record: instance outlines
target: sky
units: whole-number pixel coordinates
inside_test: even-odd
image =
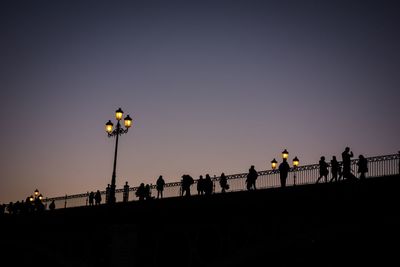
[[[245,173],[252,164],[259,171],[269,169],[273,157],[280,161],[283,148],[289,150],[289,162],[296,155],[300,160],[300,165],[315,164],[323,154],[328,160],[349,146],[356,155],[372,156],[398,153],[400,78],[400,5],[398,1],[290,1],[286,0],[274,1],[85,1],[33,1],[5,0],[0,2],[0,120],[2,124],[0,159],[0,204],[24,199],[37,189],[46,197],[76,194],[104,188],[111,182],[115,140],[107,137],[103,126],[109,119],[115,123],[114,113],[119,107],[133,118],[133,128],[120,137],[117,166],[117,189],[127,182],[132,186],[155,182],[160,174],[168,182],[178,181],[183,173],[194,176]]]

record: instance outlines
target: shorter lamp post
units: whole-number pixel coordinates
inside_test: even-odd
[[[296,171],[299,164],[299,158],[298,160],[297,156],[293,159],[294,173],[294,185],[296,185]]]
[[[275,170],[277,166],[277,162],[275,158],[271,161],[271,164],[272,170]]]

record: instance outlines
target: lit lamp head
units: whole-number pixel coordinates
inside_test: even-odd
[[[35,197],[37,197],[39,194],[39,192],[37,188],[34,192]]]
[[[43,199],[43,197],[41,193],[38,197],[41,202]]]
[[[132,125],[132,118],[128,115],[127,115],[124,120],[124,123],[126,128],[130,128]]]
[[[121,108],[120,108],[116,111],[115,115],[117,120],[120,121],[121,120],[123,116],[123,112]]]
[[[286,149],[282,152],[282,158],[284,159],[288,159],[289,153]]]
[[[32,195],[29,197],[29,201],[32,202],[34,201],[34,197]]]
[[[113,123],[109,120],[106,124],[105,129],[106,127],[106,132],[109,133],[111,133],[113,130]]]
[[[294,167],[298,167],[299,163],[299,160],[296,156],[293,160],[293,165]]]
[[[277,166],[277,162],[275,158],[271,161],[271,166],[273,170],[275,170]]]

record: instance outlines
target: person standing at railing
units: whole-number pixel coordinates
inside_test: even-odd
[[[219,184],[220,182],[221,192],[221,193],[225,193],[227,189],[228,191],[229,187],[229,186],[227,182],[227,178],[223,172],[220,177]]]
[[[329,173],[328,166],[328,165],[325,160],[325,157],[323,156],[321,156],[319,163],[319,171],[320,175],[316,182],[317,183],[319,183],[320,180],[323,176],[325,179],[325,183],[327,183],[327,177]]]
[[[188,198],[191,194],[190,191],[190,187],[194,182],[193,178],[189,175],[186,175],[186,174],[182,176],[182,185],[181,183],[182,189],[182,196],[187,196]]]
[[[365,180],[366,176],[365,175],[367,171],[368,173],[368,162],[366,158],[362,155],[359,155],[359,160],[357,164],[358,166],[358,173],[360,173],[360,180]]]
[[[204,181],[204,189],[205,195],[211,195],[213,191],[213,183],[209,174],[206,174]]]
[[[197,189],[198,195],[203,195],[204,193],[204,181],[205,181],[202,175],[200,175],[198,180],[197,181]]]
[[[165,184],[165,182],[162,176],[163,175],[160,175],[156,182],[157,195],[157,199],[161,198],[159,197],[163,198],[163,192]]]
[[[97,190],[95,194],[95,205],[100,205],[102,200],[101,194],[99,190]]]
[[[94,193],[92,190],[89,194],[89,206],[93,206],[94,204]]]
[[[287,159],[285,158],[283,158],[283,162],[279,165],[278,169],[279,169],[280,176],[281,188],[286,187],[286,182],[290,168],[289,164],[287,163]]]
[[[123,202],[128,202],[129,196],[129,186],[127,180],[126,182],[123,189]]]
[[[343,171],[343,178],[345,179],[349,179],[353,180],[357,179],[351,172],[351,159],[354,155],[352,151],[351,152],[349,147],[346,147],[344,152],[342,152]]]

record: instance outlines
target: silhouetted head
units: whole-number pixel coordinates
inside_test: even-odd
[[[200,174],[199,179],[203,179],[203,176],[201,175]]]
[[[162,175],[161,176],[160,174],[159,179],[162,179]]]
[[[125,185],[128,185],[128,182],[126,181]]]
[[[363,159],[365,157],[363,155],[359,155],[359,159]]]
[[[283,158],[283,162],[287,162],[287,158]]]
[[[325,157],[323,156],[321,156],[320,160],[325,161]]]
[[[349,152],[350,150],[349,146],[348,148],[347,146],[345,149],[346,152]]]
[[[336,156],[333,156],[332,159],[335,160],[336,160]]]

